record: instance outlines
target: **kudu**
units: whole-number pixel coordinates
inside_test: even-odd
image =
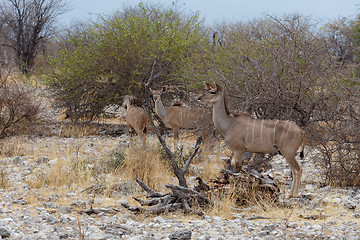
[[[165,106],[162,101],[161,98],[162,95],[168,91],[166,86],[159,90],[151,90],[155,101],[155,110],[156,114],[160,117],[167,127],[172,129],[174,133],[174,150],[176,150],[177,144],[179,138],[180,130],[183,129],[194,130],[201,136],[206,139],[210,135],[211,129],[211,116],[209,112],[202,108],[196,107],[186,107],[177,105],[173,105],[169,107]]]
[[[302,150],[299,157],[303,158],[303,153],[306,140],[305,131],[301,129],[298,125],[293,122],[284,120],[262,120],[253,118],[247,114],[241,114],[238,116],[232,115],[228,110],[225,99],[225,94],[223,89],[220,85],[213,86],[209,83],[205,83],[205,87],[209,91],[198,99],[212,104],[213,108],[213,121],[215,126],[223,135],[225,142],[234,153],[235,163],[235,167],[240,171],[242,158],[244,152],[265,153],[275,153],[279,151],[288,162],[292,171],[293,178],[292,185],[289,197],[297,197],[299,191],[300,179],[302,174],[302,170],[295,158],[298,148],[302,145]]]
[[[128,96],[128,95],[124,97],[124,101],[123,104],[126,108],[127,109],[126,120],[128,127],[128,132],[132,127],[142,140],[144,145],[146,144],[146,137],[148,129],[149,118],[146,112],[143,108],[135,106],[131,101],[135,98],[131,96]]]

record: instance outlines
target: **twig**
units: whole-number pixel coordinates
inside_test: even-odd
[[[155,198],[147,200],[144,200],[137,198],[134,197],[134,200],[138,201],[142,206],[152,206],[161,204],[163,205],[173,203],[178,199],[174,196],[168,195],[166,195],[163,197]]]
[[[123,203],[121,203],[121,206],[133,212],[137,213],[141,213],[147,211],[143,208],[137,207],[133,207],[127,204]]]
[[[197,153],[200,148],[202,142],[202,138],[200,135],[197,139],[197,140],[193,154],[192,154],[186,162],[183,167],[183,173],[186,173],[187,172],[190,165],[193,159]]]
[[[157,78],[168,68],[171,63],[171,61],[168,62],[165,67],[160,70],[160,72],[158,72],[155,76],[153,75],[154,73],[155,66],[157,62],[157,58],[156,57],[153,63],[152,68],[150,75],[150,76],[147,83],[146,82],[145,86],[147,89],[150,88],[151,85],[153,80]]]

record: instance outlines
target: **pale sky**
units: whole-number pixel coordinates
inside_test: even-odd
[[[69,7],[73,9],[60,17],[61,22],[68,24],[76,20],[86,21],[91,18],[96,19],[95,15],[99,14],[104,15],[109,15],[113,13],[117,10],[121,10],[124,6],[133,6],[140,2],[149,3],[161,4],[165,6],[170,6],[172,2],[177,2],[180,7],[185,11],[199,12],[201,17],[204,17],[207,23],[211,25],[215,23],[224,21],[231,22],[242,20],[247,21],[256,18],[260,18],[268,14],[275,16],[281,16],[284,14],[298,13],[304,16],[312,17],[313,19],[325,22],[339,17],[356,18],[360,11],[360,0],[245,0],[161,0],[147,0],[143,1],[139,0],[67,0]]]

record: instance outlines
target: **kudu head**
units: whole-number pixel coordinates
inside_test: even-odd
[[[129,109],[127,108],[132,105],[134,97],[129,95],[127,95],[123,97],[124,100],[122,105],[125,109]]]
[[[150,90],[152,94],[155,101],[160,100],[161,100],[161,95],[167,92],[168,90],[168,86],[163,86],[161,90],[154,90],[150,88]]]
[[[198,98],[198,100],[204,101],[204,102],[213,104],[222,100],[224,92],[222,87],[219,85],[218,84],[212,85],[209,83],[204,82],[205,87],[207,91],[208,92]]]

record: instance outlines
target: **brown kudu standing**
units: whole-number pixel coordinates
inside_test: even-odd
[[[173,129],[174,135],[174,149],[176,152],[177,143],[179,138],[180,130],[183,129],[189,129],[195,130],[198,134],[204,138],[209,137],[211,130],[211,116],[205,109],[197,107],[187,107],[174,105],[167,108],[163,103],[161,99],[161,95],[167,92],[167,87],[163,87],[162,91],[160,90],[151,90],[155,100],[155,111],[168,128]]]
[[[280,151],[289,164],[292,171],[293,179],[292,185],[289,197],[297,197],[298,195],[302,170],[295,158],[298,148],[302,145],[302,150],[300,155],[303,159],[303,153],[306,142],[305,131],[301,129],[298,125],[293,122],[284,120],[267,120],[253,119],[250,115],[244,114],[237,116],[230,115],[227,109],[223,87],[218,85],[214,86],[205,82],[205,87],[209,91],[198,99],[213,104],[213,121],[216,128],[222,133],[227,144],[234,153],[235,163],[235,167],[240,171],[242,158],[244,152],[265,153],[275,153]]]
[[[128,127],[128,132],[130,128],[133,128],[142,140],[144,145],[146,145],[146,135],[147,135],[149,119],[147,114],[145,110],[132,104],[132,100],[135,98],[131,96],[125,96],[124,99],[123,105],[126,106],[127,112],[126,116],[126,120]]]

